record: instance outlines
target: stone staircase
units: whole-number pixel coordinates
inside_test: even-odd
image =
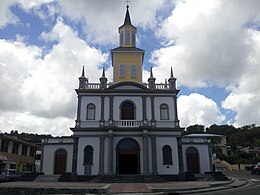
[[[58,182],[58,180],[60,177],[60,175],[41,175],[37,176],[34,180],[34,182]]]
[[[162,183],[167,181],[161,177],[157,175],[101,175],[89,180],[89,182],[96,183]]]
[[[188,181],[196,181],[197,179],[195,176],[195,174],[191,172],[185,172],[185,180]]]
[[[186,172],[184,178],[182,179],[177,175],[136,175],[132,174],[112,175],[100,175],[96,176],[78,175],[75,173],[67,173],[63,175],[40,175],[33,181],[38,182],[79,182],[102,183],[160,183],[172,181],[185,181],[225,181],[229,179],[221,172],[207,172],[204,174],[197,174]]]
[[[205,174],[199,174],[186,172],[185,175],[186,181],[225,181],[229,179],[221,172],[205,172]]]
[[[215,181],[214,177],[210,174],[194,174],[194,176],[196,179],[196,181]]]
[[[214,180],[219,181],[224,181],[228,180],[228,177],[224,176],[226,175],[221,172],[205,172],[205,175],[211,175],[213,179],[214,177]]]

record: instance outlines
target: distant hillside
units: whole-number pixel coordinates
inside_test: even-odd
[[[42,139],[49,138],[51,138],[54,137],[49,134],[48,135],[44,134],[39,134],[41,135],[30,133],[23,133],[25,132],[20,133],[16,130],[12,130],[10,133],[4,133],[4,134],[9,136],[13,136],[17,138],[31,143],[40,144]]]
[[[206,133],[223,135],[227,136],[227,145],[231,146],[233,151],[234,150],[239,146],[246,147],[260,147],[260,127],[256,127],[253,123],[253,125],[248,125],[241,127],[237,128],[231,125],[214,125],[216,124],[212,125],[208,128],[206,128],[202,125],[195,125],[187,127],[183,134],[198,133]]]

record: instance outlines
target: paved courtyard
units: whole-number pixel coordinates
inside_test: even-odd
[[[28,191],[33,192],[37,192],[37,194],[46,193],[49,191],[59,193],[109,193],[113,194],[118,193],[144,193],[164,191],[171,190],[188,190],[186,189],[192,190],[204,188],[208,188],[214,186],[218,186],[227,184],[229,182],[213,181],[206,181],[184,182],[178,182],[156,183],[114,183],[110,184],[106,183],[99,183],[77,182],[24,182],[18,181],[16,182],[12,182],[0,183],[0,189],[2,192],[6,190],[6,192],[10,192],[11,188],[12,190],[17,189],[13,192]]]

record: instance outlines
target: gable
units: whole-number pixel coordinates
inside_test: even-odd
[[[139,83],[127,81],[128,82],[121,82],[114,84],[109,87],[109,89],[113,89],[126,90],[143,90],[148,88],[144,85]]]

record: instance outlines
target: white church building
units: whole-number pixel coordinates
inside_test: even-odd
[[[212,170],[211,163],[211,152],[208,139],[198,137],[196,138],[182,137],[181,133],[184,129],[180,128],[177,109],[177,96],[179,91],[176,87],[176,79],[173,75],[173,71],[169,69],[169,79],[163,84],[157,84],[151,68],[150,76],[147,83],[142,81],[142,67],[145,51],[136,47],[136,37],[137,29],[132,25],[129,12],[129,7],[127,6],[125,18],[123,25],[118,28],[119,36],[119,47],[115,48],[111,50],[111,55],[113,70],[113,81],[109,82],[105,75],[105,70],[104,68],[100,78],[100,82],[96,83],[89,82],[85,75],[84,66],[79,81],[79,86],[76,90],[78,99],[77,112],[75,127],[71,128],[73,135],[68,137],[52,138],[43,140],[42,149],[41,171],[46,175],[62,174],[70,172],[78,173],[76,175],[110,175],[117,174],[170,175],[180,175],[186,172],[199,173],[207,172]]]

